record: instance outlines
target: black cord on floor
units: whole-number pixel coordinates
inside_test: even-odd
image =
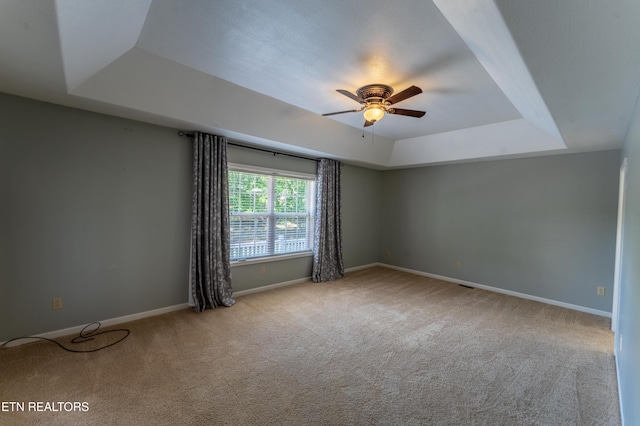
[[[114,329],[97,332],[101,326],[101,322],[94,322],[83,327],[78,336],[71,340],[71,343],[78,344],[93,340],[96,336],[114,332],[124,332],[127,334],[115,341],[106,345],[90,350],[81,350],[68,348],[57,341],[49,338],[35,336],[19,337],[11,339],[3,343],[0,347],[3,347],[13,341],[24,339],[38,339],[54,343],[66,351],[74,353],[85,353],[96,352],[114,345],[124,340],[130,333],[130,329]],[[87,331],[88,328],[95,325],[96,327]]]

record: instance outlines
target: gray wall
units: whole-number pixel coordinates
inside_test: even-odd
[[[343,255],[346,268],[370,264],[378,261],[380,238],[381,208],[382,204],[381,195],[382,172],[354,166],[345,165],[342,170],[342,209]]]
[[[186,302],[190,219],[190,201],[191,147],[187,140],[178,137],[175,130],[0,94],[0,133],[2,156],[2,188],[0,229],[2,257],[0,275],[3,318],[0,327],[0,341],[17,336],[35,334]],[[63,297],[63,310],[51,311],[52,297]]]
[[[19,335],[40,333],[187,302],[191,152],[189,140],[177,136],[176,130],[0,94],[0,341]],[[454,165],[382,172],[349,165],[343,167],[343,244],[346,268],[380,261],[421,271],[452,277],[607,311],[611,305],[619,151]],[[236,292],[310,276],[310,256],[258,264],[237,265],[232,272]],[[230,147],[229,161],[315,174],[316,163]],[[51,298],[63,297],[64,309],[51,311]],[[595,286],[607,286],[607,297],[595,296]],[[637,142],[634,135],[627,144],[628,151]],[[455,269],[456,261],[462,262],[462,270]]]
[[[41,333],[187,302],[188,278],[191,175],[191,147],[189,139],[177,137],[177,130],[49,104],[0,93],[0,341],[19,336]],[[345,264],[349,267],[377,262],[380,172],[345,164],[343,171],[343,216]],[[311,276],[311,260],[309,256],[259,264],[239,265],[232,268],[234,290],[240,291]],[[233,162],[315,174],[316,162],[229,147],[229,160]],[[52,297],[63,297],[63,310],[51,311]]]
[[[602,152],[474,163],[383,172],[383,220],[380,259],[385,263],[605,311],[611,311],[618,183],[619,151]],[[605,286],[607,293],[605,297],[596,295],[596,286]],[[462,268],[456,269],[456,262],[461,262]]]
[[[619,369],[618,376],[620,380],[621,402],[623,408],[624,424],[629,425],[635,425],[640,424],[640,367],[638,363],[640,359],[640,263],[637,258],[640,251],[640,102],[636,107],[631,126],[627,135],[622,155],[628,158],[626,185],[626,199],[624,217],[623,252],[621,274],[619,323],[616,336],[617,360]]]

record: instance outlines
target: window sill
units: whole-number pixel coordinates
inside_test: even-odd
[[[301,252],[289,254],[278,255],[255,258],[243,260],[231,261],[231,267],[242,266],[246,265],[264,263],[278,261],[287,260],[297,258],[310,257],[314,254],[310,251],[304,251],[306,252]]]

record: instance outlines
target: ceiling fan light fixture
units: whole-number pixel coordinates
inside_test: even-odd
[[[374,104],[367,107],[364,113],[364,117],[366,121],[371,122],[376,122],[380,120],[384,117],[385,112],[381,105]]]

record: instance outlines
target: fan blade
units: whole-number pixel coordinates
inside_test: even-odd
[[[414,96],[423,92],[418,86],[412,86],[394,95],[387,99],[388,104],[394,104]]]
[[[354,94],[346,90],[338,89],[336,91],[354,100],[359,103],[363,104],[364,102],[364,101]]]
[[[388,111],[391,114],[402,115],[414,117],[418,118],[422,117],[427,113],[424,111],[411,110],[405,109],[393,108]]]
[[[346,111],[333,112],[331,113],[322,114],[322,116],[328,116],[340,114],[347,113],[355,112],[359,112],[359,110],[348,110]]]
[[[368,127],[374,124],[374,122],[372,121],[366,121],[366,119],[363,127]]]

